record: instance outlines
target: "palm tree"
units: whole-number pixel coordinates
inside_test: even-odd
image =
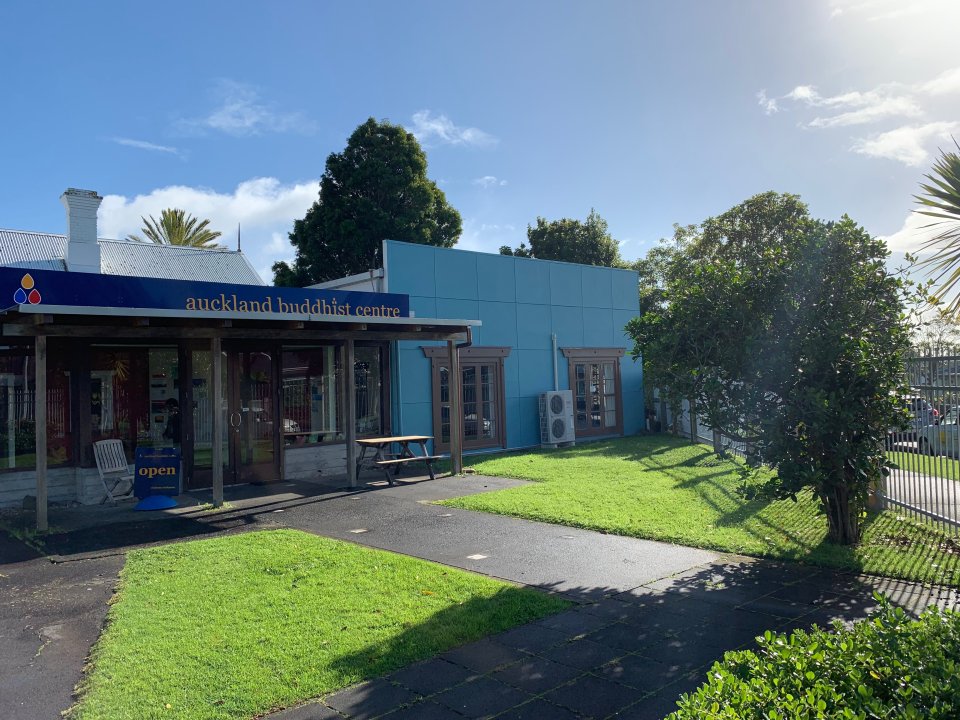
[[[208,249],[216,249],[221,247],[214,242],[222,233],[208,229],[209,220],[200,220],[180,209],[163,209],[159,222],[152,216],[148,218],[141,218],[144,224],[142,229],[145,239],[138,235],[128,235],[127,240],[139,242],[151,242],[164,245],[174,245]]]
[[[937,288],[931,299],[940,302],[951,293],[960,281],[960,152],[945,152],[941,149],[940,156],[934,165],[931,173],[925,176],[929,183],[921,183],[922,194],[915,196],[920,206],[917,212],[936,219],[924,227],[938,227],[940,231],[921,246],[920,251],[935,250],[934,254],[917,264],[921,267],[931,266]],[[945,311],[949,315],[956,315],[960,309],[960,294],[954,294]],[[954,143],[960,151],[960,146],[954,138]]]

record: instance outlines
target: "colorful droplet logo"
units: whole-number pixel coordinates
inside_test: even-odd
[[[40,292],[36,289],[34,280],[31,274],[26,273],[21,280],[21,287],[16,290],[13,297],[15,303],[19,305],[22,304],[39,304],[42,299]]]

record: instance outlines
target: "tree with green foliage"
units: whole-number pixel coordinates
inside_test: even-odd
[[[174,245],[216,250],[219,246],[214,241],[221,236],[220,232],[208,229],[210,221],[206,219],[202,221],[180,209],[164,209],[161,213],[161,217],[158,222],[152,215],[148,218],[141,218],[144,224],[142,229],[143,237],[133,234],[127,236],[127,240],[137,242],[151,242],[163,245]]]
[[[451,248],[460,237],[462,222],[459,213],[449,205],[443,192],[427,176],[427,158],[415,137],[401,126],[370,118],[353,132],[343,152],[329,155],[320,184],[319,197],[303,219],[297,220],[289,237],[296,251],[293,265],[282,262],[274,263],[275,285],[302,286],[362,272],[381,266],[382,241],[388,239]]]
[[[956,316],[960,310],[960,294],[953,292],[960,281],[960,152],[949,152],[941,150],[940,156],[933,166],[933,171],[925,176],[929,182],[921,184],[922,194],[915,196],[920,208],[917,212],[935,219],[927,226],[939,228],[939,232],[922,246],[920,252],[933,250],[934,254],[918,263],[920,268],[929,268],[934,276],[933,281],[938,287],[932,298],[935,304],[942,303],[947,297],[952,296],[946,308],[946,313]],[[957,150],[960,151],[960,145],[954,140]]]
[[[529,247],[522,243],[516,250],[504,245],[500,249],[500,254],[611,267],[626,267],[620,256],[618,243],[610,235],[607,223],[593,208],[584,222],[567,218],[555,221],[548,221],[541,217],[537,217],[536,226],[527,226],[527,235]]]
[[[845,216],[835,223],[812,219],[798,196],[769,192],[752,198],[685,234],[680,247],[664,262],[662,298],[627,326],[635,342],[634,355],[643,359],[647,380],[670,396],[688,398],[708,426],[751,446],[750,463],[774,468],[774,476],[759,489],[772,498],[792,498],[808,487],[820,501],[832,541],[844,544],[858,543],[869,488],[887,472],[884,442],[888,429],[902,423],[903,354],[911,340],[903,312],[904,282],[886,271],[887,247]]]

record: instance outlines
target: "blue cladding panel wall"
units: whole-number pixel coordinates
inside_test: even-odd
[[[551,338],[552,326],[551,309],[549,305],[527,304],[517,304],[517,315],[518,347],[528,349],[541,349],[551,347]]]
[[[584,347],[584,329],[583,308],[560,306],[555,305],[552,309],[553,330],[557,337],[558,347]]]
[[[507,447],[524,447],[539,444],[538,395],[553,388],[553,360],[551,352],[551,334],[556,334],[558,347],[622,347],[628,351],[621,363],[625,434],[633,434],[642,428],[642,371],[629,356],[630,344],[622,328],[638,309],[637,278],[634,272],[419,246],[391,241],[387,243],[387,270],[389,291],[411,295],[411,306],[418,316],[482,320],[482,326],[475,331],[475,345],[511,346],[511,354],[504,360]],[[434,343],[400,343],[398,407],[393,414],[402,420],[395,432],[433,434],[431,405],[430,364],[418,346]],[[558,352],[559,388],[568,389],[567,360]]]
[[[549,263],[550,270],[551,304],[555,306],[571,306],[582,307],[583,303],[582,286],[582,274],[583,266],[556,262]]]
[[[613,307],[617,309],[628,310],[636,312],[639,306],[638,293],[638,280],[637,275],[634,271],[614,270],[611,273]]]
[[[582,294],[584,307],[607,308],[612,308],[612,272],[607,268],[583,266],[582,271]]]
[[[449,253],[437,253],[435,261],[436,292],[437,298],[478,299],[478,280],[477,253],[455,252]]]
[[[436,248],[421,245],[392,243],[388,241],[386,263],[389,268],[388,291],[402,294],[436,296],[436,288],[434,284]]]
[[[478,339],[475,343],[489,346],[502,346],[517,347],[517,315],[515,303],[480,301],[479,306],[479,318],[483,323],[476,333]]]
[[[517,301],[516,279],[514,268],[515,263],[510,257],[490,254],[477,254],[477,272],[480,279],[480,299],[513,303]]]
[[[613,330],[613,321],[610,309],[604,309],[587,307],[582,309],[583,317],[583,347],[613,347],[620,344],[620,337],[615,337]]]
[[[550,263],[539,262],[534,260],[522,259],[514,259],[515,270],[517,302],[534,304],[549,305],[551,301],[550,284]]]

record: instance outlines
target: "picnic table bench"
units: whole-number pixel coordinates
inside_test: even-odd
[[[389,471],[390,467],[394,469],[393,477],[397,476],[402,466],[411,463],[417,463],[421,462],[425,464],[431,481],[435,479],[433,462],[441,457],[427,454],[426,443],[433,439],[432,436],[418,435],[406,435],[385,437],[360,439],[356,441],[361,447],[361,452],[357,462],[357,474],[364,467],[381,469],[384,473],[388,484],[392,486],[395,482]],[[420,454],[416,453],[411,449],[411,445],[419,446]],[[393,445],[399,445],[399,452],[390,452]],[[372,451],[372,457],[367,458],[368,451]]]

